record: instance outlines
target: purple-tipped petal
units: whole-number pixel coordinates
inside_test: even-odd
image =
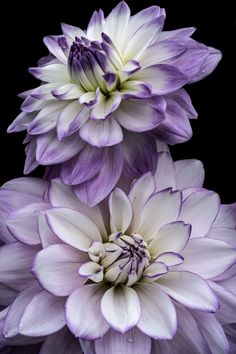
[[[79,277],[78,270],[82,262],[85,262],[89,259],[86,254],[82,253],[68,245],[64,244],[55,244],[45,249],[38,253],[36,257],[34,262],[33,271],[43,288],[53,294],[57,296],[67,296],[69,295],[86,281],[86,279]]]
[[[83,214],[72,209],[60,207],[56,208],[53,208],[47,211],[46,216],[51,229],[58,237],[68,244],[82,251],[88,251],[90,246],[93,241],[102,241],[101,236],[99,231],[97,227],[93,221],[89,218]]]
[[[96,284],[89,284],[91,285],[86,285],[74,291],[72,295],[68,299],[66,306],[66,318],[67,324],[69,328],[76,337],[93,340],[101,337],[108,331],[109,327],[108,323],[105,320],[102,315],[100,307],[101,305],[101,300],[107,287]]]
[[[186,113],[188,118],[191,119],[195,119],[199,116],[198,115],[194,107],[193,107],[191,99],[187,92],[183,89],[180,89],[176,91],[168,95],[168,96],[171,100],[176,102],[185,112]]]
[[[119,145],[117,145],[108,149],[107,149],[105,153],[106,155],[104,159],[105,163],[104,164],[97,175],[90,180],[79,185],[74,187],[75,192],[79,199],[86,204],[91,207],[97,204],[105,198],[111,191],[117,183],[120,177],[122,171],[123,165],[123,158],[121,148]]]
[[[52,95],[56,98],[60,100],[65,100],[78,99],[84,92],[84,90],[76,84],[70,83],[68,83],[52,90]]]
[[[68,160],[74,156],[83,148],[84,144],[82,140],[76,135],[70,136],[60,141],[57,138],[56,133],[53,131],[48,133],[41,135],[37,137],[36,158],[39,163],[43,165],[47,165],[60,163],[64,162]]]
[[[98,99],[94,107],[91,111],[90,114],[90,118],[96,120],[104,119],[107,117],[119,107],[121,100],[122,96],[121,96],[120,92],[116,91],[117,92],[111,92],[109,95],[105,96],[102,94],[98,94]]]
[[[197,191],[189,196],[185,199],[182,205],[181,211],[178,219],[183,221],[192,225],[192,232],[191,237],[202,237],[206,235],[209,231],[218,213],[220,201],[218,195],[213,192],[202,189]]]
[[[39,164],[37,160],[36,162],[36,139],[37,138],[33,137],[25,149],[26,158],[24,168],[24,174],[28,174],[38,167]]]
[[[51,53],[62,62],[65,64],[67,63],[67,58],[60,45],[58,44],[60,43],[59,40],[60,36],[47,36],[45,37],[44,38],[44,43],[47,47],[50,53]]]
[[[151,171],[154,173],[156,168],[157,162],[157,153],[155,140],[151,134],[144,134],[130,133],[126,131],[124,137],[123,149],[124,159],[124,169],[125,173],[135,178],[139,177],[143,174]]]
[[[103,11],[101,10],[97,11],[94,11],[87,28],[87,37],[91,40],[96,40],[100,41],[101,39],[101,34],[103,31],[104,24],[105,24]]]
[[[121,93],[122,97],[122,99],[139,98],[143,99],[151,97],[152,89],[151,85],[138,81],[133,80],[123,83],[119,91]]]
[[[141,100],[134,100],[122,101],[121,105],[117,111],[113,113],[113,117],[126,129],[130,131],[137,132],[141,132],[148,131],[158,126],[165,118],[165,102],[162,97],[149,100],[145,101],[145,103]]]
[[[8,133],[24,131],[25,129],[26,131],[28,127],[33,120],[35,116],[35,113],[29,113],[21,112],[11,124],[8,128],[7,131]]]
[[[59,140],[71,135],[78,131],[83,124],[88,120],[89,116],[89,109],[86,107],[82,105],[76,100],[67,105],[61,112],[58,118],[57,125],[57,135]]]
[[[181,269],[190,271],[198,274],[207,279],[213,278],[223,273],[235,264],[236,264],[236,250],[224,242],[217,240],[209,239],[202,237],[190,240],[188,244],[181,254],[183,255],[184,259],[184,263],[180,267]],[[215,258],[216,262],[213,261]]]
[[[188,77],[184,74],[176,67],[171,65],[163,64],[156,64],[158,65],[153,65],[142,70],[134,75],[133,79],[144,82],[146,82],[152,86],[152,93],[156,95],[162,95],[170,93],[175,91],[184,85],[188,82]]]
[[[219,304],[218,300],[216,296],[209,286],[205,280],[198,275],[193,273],[181,271],[180,272],[172,271],[158,279],[158,283],[165,292],[174,299],[182,304],[187,307],[198,310],[206,312],[214,312],[219,309]]]
[[[40,67],[38,67],[30,68],[29,71],[32,75],[44,82],[48,82],[51,83],[56,82],[69,83],[70,79],[68,71],[66,66],[62,64],[51,64]]]

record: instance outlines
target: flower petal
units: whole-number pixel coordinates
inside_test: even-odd
[[[183,160],[177,161],[174,163],[176,179],[177,189],[181,189],[193,187],[202,187],[204,180],[205,175],[203,165],[201,161],[193,159],[189,159],[187,160]]]
[[[50,226],[53,232],[65,242],[74,247],[80,249],[78,250],[87,251],[93,241],[102,241],[100,233],[98,229],[91,219],[81,213],[74,210],[68,208],[58,207],[47,211],[46,215]]]
[[[63,51],[58,42],[58,38],[59,40],[60,36],[45,36],[43,40],[45,45],[46,45],[49,51],[57,58],[63,63],[65,64],[67,63],[67,59],[66,56]]]
[[[152,90],[150,86],[150,85],[147,84],[139,81],[132,80],[130,81],[123,82],[119,90],[122,96],[122,99],[139,98],[143,98],[143,99],[152,97],[151,96]]]
[[[3,333],[4,331],[4,336],[8,338],[13,337],[20,333],[18,328],[20,320],[27,305],[28,305],[35,295],[37,295],[41,290],[40,286],[36,283],[35,283],[22,291],[21,291],[15,300],[10,307],[10,308],[5,319]]]
[[[156,187],[156,192],[163,190],[167,188],[171,188],[176,189],[175,170],[173,161],[171,155],[167,152],[160,152],[162,153],[158,153],[157,168],[154,176]]]
[[[163,191],[159,192],[154,195],[149,199],[144,207],[142,212],[140,226],[138,232],[146,239],[144,240],[149,240],[155,237],[160,227],[170,222],[175,221],[179,214],[182,200],[181,192],[177,191],[172,193],[171,188]]]
[[[157,126],[165,119],[164,112],[165,107],[165,103],[162,98],[155,98],[157,99],[148,100],[144,102],[141,100],[134,100],[122,101],[121,105],[117,111],[113,113],[113,117],[126,129],[130,131],[138,132],[142,132],[146,131],[151,130]]]
[[[103,147],[99,149],[93,146],[86,144],[82,151],[76,156],[63,164],[61,170],[61,177],[64,183],[71,185],[79,184],[85,182],[90,179],[97,175],[104,164],[105,161],[106,151]]]
[[[128,196],[131,202],[133,209],[133,218],[131,222],[130,229],[130,233],[135,232],[138,228],[140,221],[140,219],[143,208],[147,201],[154,192],[155,190],[155,186],[154,179],[151,173],[149,172],[140,177],[134,184],[133,184]]]
[[[110,194],[109,201],[109,208],[111,217],[110,220],[111,230],[112,232],[121,231],[123,234],[127,230],[131,222],[133,214],[132,206],[130,200],[122,190],[118,188],[117,188]]]
[[[195,313],[197,314],[193,313],[194,317],[203,336],[207,342],[210,352],[216,354],[224,354],[229,352],[229,345],[223,329],[219,322],[217,320],[214,315],[200,312]]]
[[[163,276],[157,280],[158,283],[165,292],[170,296],[185,306],[190,308],[206,312],[215,312],[219,308],[219,304],[218,300],[216,296],[205,281],[198,275],[193,273],[180,271],[182,272],[170,272]]]
[[[88,259],[85,254],[65,244],[56,244],[51,246],[50,246],[38,253],[35,259],[33,269],[32,269],[34,273],[45,290],[46,290],[57,296],[68,296],[86,281],[78,275],[78,270],[82,262],[87,261]]]
[[[141,307],[141,316],[137,326],[142,332],[151,337],[157,339],[172,339],[176,332],[177,326],[176,314],[174,306],[171,301],[168,295],[165,294],[161,289],[159,285],[153,282],[154,283],[141,283],[135,286],[135,289],[138,295],[140,301]]]
[[[100,308],[100,302],[106,288],[100,285],[94,284],[89,284],[91,285],[86,285],[75,290],[69,298],[66,304],[66,316],[67,324],[69,328],[76,337],[84,338],[91,340],[101,337],[109,330],[109,326],[102,316]]]
[[[156,257],[162,253],[171,252],[178,253],[183,250],[187,243],[189,239],[191,232],[191,226],[182,222],[171,222],[173,223],[166,224],[160,228],[158,232],[156,233],[156,237],[151,241],[150,246],[150,250],[152,257]]]
[[[184,263],[180,267],[181,269],[190,271],[198,274],[207,279],[215,277],[223,273],[236,263],[236,250],[228,245],[228,244],[222,241],[204,238],[196,238],[190,240],[188,244],[181,254],[183,255],[184,259]]]
[[[101,93],[100,94],[95,105],[92,109],[90,113],[90,118],[96,120],[102,120],[106,118],[107,117],[119,107],[121,100],[121,94],[117,91],[113,92],[112,92],[107,95],[106,96]]]
[[[82,105],[76,100],[67,105],[62,111],[58,118],[57,125],[57,135],[59,140],[60,140],[75,133],[88,119],[89,117],[89,109],[83,105]]]
[[[76,135],[70,136],[59,141],[54,131],[41,135],[37,138],[36,159],[40,164],[45,165],[55,164],[63,162],[69,159],[78,153],[84,146],[84,142]]]
[[[65,327],[66,328],[64,328],[58,332],[47,337],[43,343],[41,348],[40,350],[40,354],[45,354],[54,353],[63,354],[67,353],[72,354],[83,354],[82,349],[79,343],[78,339],[76,339],[70,331]]]
[[[97,175],[92,179],[81,184],[75,187],[75,192],[79,199],[90,207],[94,206],[104,199],[111,191],[114,188],[120,177],[123,166],[123,157],[120,145],[117,145],[106,150],[106,155],[104,159],[105,163],[104,164]]]
[[[157,95],[161,95],[170,93],[175,91],[186,84],[188,81],[188,77],[183,74],[180,70],[173,66],[165,64],[156,64],[158,65],[153,65],[142,70],[135,74],[134,73],[133,79],[136,80],[148,83],[152,86],[152,93]]]
[[[67,68],[64,64],[50,64],[45,66],[37,67],[32,68],[34,67],[29,68],[29,72],[34,76],[44,82],[61,82],[65,83],[70,82],[70,79],[69,74]]]
[[[236,228],[236,203],[231,203],[233,204],[224,204],[220,205],[220,209],[218,214],[214,222],[213,227],[223,227]]]
[[[71,83],[68,83],[52,90],[52,95],[56,98],[60,100],[67,100],[78,99],[84,92],[82,88],[79,85]]]
[[[207,234],[207,238],[223,241],[235,248],[236,248],[236,230],[232,228],[220,227],[216,227],[218,228],[211,228],[209,233]]]
[[[103,31],[104,24],[105,24],[103,11],[101,10],[97,11],[94,11],[94,12],[90,20],[87,30],[87,37],[91,40],[96,41],[94,40],[101,41],[101,34]]]
[[[108,331],[106,335],[100,339],[95,341],[95,346],[96,354],[116,354],[120,352],[121,348],[124,353],[129,354],[139,354],[150,353],[151,349],[151,339],[136,328],[131,330],[131,331],[121,334],[113,330]]]
[[[26,308],[21,318],[19,326],[19,332],[24,335],[29,336],[35,337],[47,335],[54,333],[61,329],[65,324],[64,311],[65,299],[52,295],[45,291],[41,291],[41,292],[34,296]]]
[[[123,140],[123,134],[120,126],[113,117],[109,117],[105,120],[88,120],[80,129],[79,133],[81,138],[85,141],[94,146],[99,147],[110,146],[115,145],[119,143]]]
[[[218,213],[219,209],[219,202],[220,204],[219,198],[217,194],[211,191],[204,190],[200,190],[192,194],[184,200],[179,217],[179,220],[183,220],[184,222],[192,225],[192,237],[202,237],[206,235],[209,231]]]
[[[18,240],[26,244],[31,245],[36,245],[40,243],[40,240],[38,232],[38,212],[42,210],[46,210],[51,205],[41,202],[43,203],[37,203],[29,204],[18,209],[12,212],[6,220],[6,224],[9,230],[14,237]],[[25,222],[27,219],[27,223]]]
[[[101,303],[101,307],[102,313],[106,320],[112,328],[121,333],[125,333],[136,325],[140,318],[141,313],[141,309],[139,299],[136,292],[132,288],[121,285],[121,286],[112,288],[106,291],[102,299]]]
[[[33,279],[33,277],[30,271],[35,256],[39,250],[37,246],[30,246],[22,244],[19,242],[9,244],[5,245],[0,248],[0,282],[16,290],[21,290],[25,289],[27,285],[31,283]]]

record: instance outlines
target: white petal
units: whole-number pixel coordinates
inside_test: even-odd
[[[133,207],[133,218],[131,223],[130,228],[131,233],[136,231],[140,222],[140,219],[143,208],[147,201],[154,192],[155,190],[155,185],[153,177],[151,173],[150,172],[145,174],[136,181],[133,185],[128,196],[130,200]]]
[[[126,195],[121,189],[117,188],[111,193],[111,194],[109,198],[109,208],[111,216],[110,222],[111,226],[111,232],[120,231],[123,233],[126,231],[129,226],[132,219],[133,212],[131,203],[129,199]]]
[[[217,194],[213,192],[205,190],[200,190],[192,194],[184,200],[181,211],[179,216],[179,220],[183,220],[184,222],[192,225],[192,237],[203,237],[209,232],[210,228],[214,221],[218,213],[219,209],[219,202],[220,204],[219,198]]]
[[[102,313],[106,320],[111,326],[113,328],[120,333],[124,333],[135,326],[139,320],[141,314],[141,310],[139,300],[136,292],[130,287],[123,286],[114,287],[106,291],[102,299],[101,306]]]
[[[70,82],[69,72],[68,74],[67,66],[62,64],[50,64],[40,67],[31,68],[30,67],[29,72],[42,81],[47,82],[62,82],[66,83]]]
[[[90,116],[91,119],[104,119],[118,108],[120,104],[121,100],[121,94],[117,91],[115,92],[111,92],[108,96],[102,95],[104,94],[99,95],[98,101],[96,103],[94,107],[91,111]]]
[[[178,254],[173,252],[167,252],[160,254],[155,261],[156,262],[162,262],[169,267],[181,264],[184,262],[184,258]]]
[[[100,305],[101,299],[106,289],[103,286],[95,284],[91,284],[83,286],[76,290],[74,292],[68,299],[66,306],[66,315],[67,323],[69,328],[76,337],[78,337],[92,340],[103,336],[108,330],[109,326],[104,319],[101,313]]]
[[[207,234],[207,238],[214,239],[226,242],[227,243],[233,247],[236,248],[236,229],[223,227],[219,227],[215,228],[211,228],[210,232]]]
[[[192,187],[202,187],[204,180],[205,175],[203,165],[201,161],[193,159],[188,159],[190,160],[182,160],[174,162],[176,179],[177,189],[182,189]]]
[[[82,88],[81,87],[77,85],[72,83],[69,83],[52,90],[52,92],[53,96],[57,98],[57,99],[64,100],[78,99],[84,92]]]
[[[184,259],[184,264],[181,265],[181,269],[187,270],[198,274],[207,279],[215,277],[223,273],[236,263],[236,250],[228,245],[228,244],[222,241],[204,238],[198,238],[194,239],[191,239],[186,247],[181,254],[183,255]]]
[[[176,332],[177,326],[176,314],[174,306],[171,301],[168,295],[166,295],[156,283],[147,283],[143,284],[141,283],[135,286],[135,289],[139,297],[141,306],[141,316],[137,326],[142,332],[153,338],[158,339],[172,339]]]
[[[157,280],[158,283],[161,287],[166,293],[177,301],[189,308],[207,312],[215,312],[219,308],[219,304],[216,296],[205,281],[201,277],[196,274],[182,271],[183,272],[170,272]]]
[[[82,284],[86,281],[78,275],[78,270],[82,262],[88,260],[85,254],[75,249],[68,245],[64,244],[55,244],[39,252],[36,257],[34,262],[33,271],[42,286],[48,291],[55,295],[60,296],[65,296],[69,295]]]
[[[155,257],[163,253],[168,252],[173,252],[178,253],[183,250],[187,243],[189,239],[191,231],[191,226],[182,222],[172,222],[161,227],[157,233],[155,238],[150,243],[149,247],[152,257]]]
[[[102,241],[100,233],[98,229],[91,219],[84,215],[74,210],[66,208],[53,208],[46,213],[49,224],[51,228],[56,234],[59,237],[65,242],[74,247],[79,249],[83,251],[87,251],[93,241]]]
[[[156,192],[167,188],[171,188],[176,189],[175,170],[173,161],[170,154],[167,152],[162,152],[158,154],[158,159],[157,168],[154,177],[156,185]]]
[[[142,212],[140,226],[138,232],[147,240],[154,238],[161,226],[165,225],[165,224],[170,222],[175,221],[179,214],[180,209],[181,205],[181,192],[173,192],[169,189],[162,191],[157,193],[149,199],[144,207]]]

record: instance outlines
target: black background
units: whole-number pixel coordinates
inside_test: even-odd
[[[220,49],[223,53],[223,59],[218,67],[211,76],[200,82],[186,87],[191,96],[195,107],[199,114],[199,120],[192,122],[194,135],[191,141],[174,147],[171,150],[175,159],[197,158],[203,161],[206,171],[205,187],[217,191],[221,196],[222,202],[227,203],[236,201],[236,168],[235,164],[236,150],[235,111],[236,95],[235,91],[236,79],[236,43],[236,13],[233,7],[233,1],[225,1],[218,6],[215,1],[177,1],[161,0],[157,3],[152,0],[141,1],[129,0],[129,4],[133,13],[145,7],[156,4],[165,8],[167,12],[167,18],[165,28],[169,30],[184,27],[198,27],[194,38],[206,44]],[[1,165],[0,180],[1,184],[8,180],[22,175],[24,160],[24,148],[22,144],[24,133],[6,134],[6,128],[20,111],[21,100],[15,96],[20,92],[38,86],[39,82],[28,74],[27,67],[35,66],[38,59],[48,53],[42,42],[44,35],[61,33],[60,28],[60,22],[65,22],[85,29],[94,9],[102,8],[106,14],[118,3],[114,0],[106,1],[102,0],[96,1],[68,1],[64,0],[60,2],[22,2],[15,4],[9,2],[2,4],[0,9],[1,59],[0,143]],[[36,176],[42,176],[44,168],[39,168],[32,174]]]

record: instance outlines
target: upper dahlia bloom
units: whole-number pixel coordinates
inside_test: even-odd
[[[156,164],[155,137],[169,144],[175,144],[188,140],[192,133],[189,119],[197,116],[187,93],[181,88],[186,84],[199,80],[211,73],[221,58],[221,53],[217,50],[206,46],[190,38],[195,28],[188,28],[172,31],[162,31],[165,18],[165,11],[157,6],[152,6],[131,17],[128,5],[124,2],[120,2],[105,19],[102,10],[95,11],[85,31],[73,26],[62,24],[62,35],[45,37],[44,42],[49,51],[49,56],[40,60],[38,67],[30,68],[30,73],[42,81],[40,86],[23,94],[22,112],[11,125],[7,131],[12,132],[27,130],[27,139],[25,173],[29,173],[39,164],[51,167],[47,171],[47,176],[60,176],[64,183],[74,186],[75,192],[82,201],[92,206],[104,199],[117,183],[123,167],[125,172],[135,178],[148,171],[154,172]]]
[[[52,353],[57,338],[61,338],[59,331],[68,331],[67,326],[72,334],[70,338],[79,346],[79,340],[85,354],[114,354],[119,353],[142,354],[183,354],[219,354],[228,353],[233,341],[236,319],[235,263],[236,259],[236,205],[221,205],[217,194],[202,188],[204,173],[202,164],[194,159],[173,162],[167,151],[158,155],[158,165],[154,176],[149,172],[130,184],[123,181],[109,196],[108,200],[93,208],[89,208],[77,198],[71,186],[64,185],[58,178],[49,182],[28,178],[13,180],[4,185],[0,192],[1,206],[1,238],[5,242],[0,251],[0,280],[2,288],[0,294],[8,294],[8,307],[1,316],[2,336],[8,339],[23,336],[28,340],[34,338],[44,341],[42,353]],[[62,354],[69,353],[64,343]],[[60,343],[66,340],[66,335]]]

